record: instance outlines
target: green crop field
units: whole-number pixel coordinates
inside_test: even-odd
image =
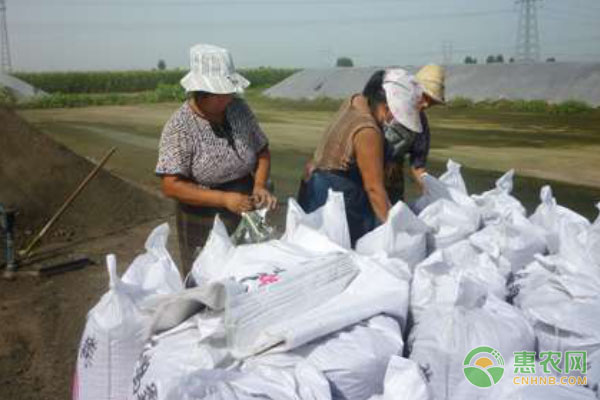
[[[49,93],[77,94],[86,93],[97,93],[138,92],[154,90],[160,85],[178,85],[181,78],[186,74],[188,70],[178,69],[164,70],[114,71],[64,72],[39,72],[31,73],[19,72],[13,73],[14,76],[36,87]],[[240,73],[252,82],[254,87],[266,87],[278,82],[298,71],[294,69],[260,67],[251,69],[239,69]]]
[[[516,169],[515,193],[531,211],[538,203],[539,190],[543,184],[550,183],[559,202],[591,218],[597,215],[594,205],[600,199],[600,114],[598,110],[577,114],[548,114],[537,112],[523,112],[465,107],[461,108],[433,108],[429,114],[433,134],[430,168],[435,175],[443,171],[445,162],[449,158],[462,163],[469,191],[475,193],[490,189],[502,172],[512,168]],[[20,110],[20,114],[38,128],[82,155],[98,160],[110,146],[115,145],[120,149],[109,163],[109,168],[124,178],[158,191],[158,180],[153,174],[159,137],[163,124],[180,103],[165,103],[44,110]],[[300,102],[266,99],[254,90],[247,94],[247,99],[270,139],[273,162],[273,176],[278,196],[282,198],[295,194],[303,166],[339,104],[332,100],[320,100],[313,102]]]

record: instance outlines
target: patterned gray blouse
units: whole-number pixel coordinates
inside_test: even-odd
[[[248,106],[242,99],[236,98],[229,105],[226,110],[226,118],[230,125],[234,146],[230,145],[225,137],[218,137],[213,130],[210,123],[195,113],[187,101],[174,113],[164,127],[162,133],[159,148],[159,155],[156,170],[156,175],[178,175],[188,178],[203,187],[208,188],[247,176],[254,171],[257,160],[257,156],[268,144],[268,140],[259,125],[254,115]]]

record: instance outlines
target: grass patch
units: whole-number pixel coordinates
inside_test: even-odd
[[[169,102],[183,102],[186,98],[186,93],[180,85],[160,84],[155,90],[135,93],[55,93],[33,98],[28,101],[16,104],[13,100],[9,103],[23,109],[75,108],[80,107],[118,105],[147,104]],[[337,111],[343,100],[327,98],[321,98],[313,100],[302,100],[274,99],[261,95],[263,88],[258,87],[246,90],[244,96],[249,102],[261,108],[282,111]],[[0,96],[0,105],[2,98]]]
[[[498,148],[507,147],[542,148],[570,148],[591,145],[600,145],[600,110],[582,114],[553,114],[506,111],[487,108],[470,108],[456,109],[449,107],[435,107],[427,111],[432,133],[432,147],[437,148],[445,148],[464,145]]]
[[[170,84],[160,83],[152,90],[133,93],[124,92],[104,93],[68,93],[58,92],[43,96],[34,98],[28,101],[17,103],[8,90],[0,91],[0,105],[29,109],[60,108],[66,108],[113,105],[124,105],[181,101],[185,100],[186,96],[185,92],[179,84]],[[481,110],[520,113],[535,113],[553,115],[600,114],[600,108],[594,108],[583,102],[571,100],[556,104],[549,103],[542,100],[489,100],[478,102],[465,98],[455,98],[447,103],[446,108],[454,111],[475,110]],[[246,90],[244,97],[252,104],[257,107],[274,111],[337,111],[344,100],[325,97],[314,99],[297,99],[274,98],[263,96],[262,91],[270,85],[257,85]],[[258,82],[271,82],[265,78],[260,78]],[[281,76],[286,75],[281,71]]]
[[[480,109],[517,112],[534,113],[542,113],[562,115],[573,114],[588,113],[594,111],[595,108],[584,102],[575,100],[569,100],[559,103],[551,103],[544,100],[509,100],[505,99],[497,100],[487,100],[476,102],[470,99],[458,97],[447,102],[447,107],[451,109],[461,110],[468,109]]]
[[[184,90],[180,86],[172,85],[160,84],[155,90],[136,93],[63,93],[55,93],[37,97],[25,102],[19,103],[17,108],[28,109],[65,108],[97,106],[139,104],[178,101],[183,101],[186,97]]]
[[[0,87],[0,107],[11,108],[12,108],[16,105],[17,101],[13,94],[8,88],[1,86]]]

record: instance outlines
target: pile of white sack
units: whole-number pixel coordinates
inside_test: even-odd
[[[469,195],[458,164],[448,161],[448,171],[438,178],[425,175],[426,193],[411,206],[399,202],[392,208],[387,222],[363,237],[351,248],[342,194],[330,192],[326,205],[310,214],[306,214],[293,199],[289,200],[285,232],[281,238],[261,243],[234,245],[218,216],[205,246],[195,262],[191,274],[197,286],[185,289],[177,268],[166,248],[169,231],[167,223],[156,228],[146,242],[146,253],[135,259],[122,277],[117,277],[115,256],[107,256],[110,289],[89,313],[79,350],[73,393],[74,399],[188,400],[223,399],[324,400],[529,399],[557,400],[596,399],[600,382],[600,218],[594,223],[556,203],[548,186],[542,189],[540,206],[529,218],[519,200],[511,196],[513,170],[498,180],[494,189],[479,195]],[[515,351],[588,351],[587,386],[514,386],[511,357]],[[491,388],[481,389],[468,382],[462,370],[466,354],[480,346],[492,347],[506,358],[504,378]]]

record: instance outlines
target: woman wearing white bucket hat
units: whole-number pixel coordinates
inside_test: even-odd
[[[224,49],[213,45],[199,44],[190,49],[190,72],[180,81],[188,94],[188,99],[171,117],[162,131],[156,174],[161,177],[163,194],[177,200],[177,223],[181,256],[184,274],[190,271],[198,247],[204,244],[212,226],[214,218],[217,213],[231,231],[239,222],[241,213],[260,207],[275,207],[277,199],[266,189],[270,171],[270,156],[267,138],[247,104],[235,95],[243,92],[250,83],[235,71],[230,53]]]
[[[430,147],[430,134],[429,125],[424,110],[432,106],[445,103],[445,89],[444,85],[445,77],[444,67],[436,65],[426,65],[417,72],[415,78],[421,85],[423,89],[420,117],[422,129],[421,134],[401,124],[394,124],[386,131],[387,157],[389,161],[386,170],[386,188],[392,204],[404,199],[405,182],[404,175],[404,168],[405,158],[408,158],[410,175],[417,184],[419,192],[423,191],[421,176],[426,172],[427,160]]]
[[[372,76],[361,94],[355,94],[343,104],[329,127],[324,134],[312,158],[308,179],[302,183],[298,198],[300,204],[306,212],[311,212],[325,203],[329,189],[343,192],[352,245],[363,235],[387,219],[390,203],[384,184],[385,148],[384,130],[395,121],[415,131],[422,130],[419,114],[422,100],[422,88],[411,75],[400,69],[391,69],[386,71],[378,71]]]

